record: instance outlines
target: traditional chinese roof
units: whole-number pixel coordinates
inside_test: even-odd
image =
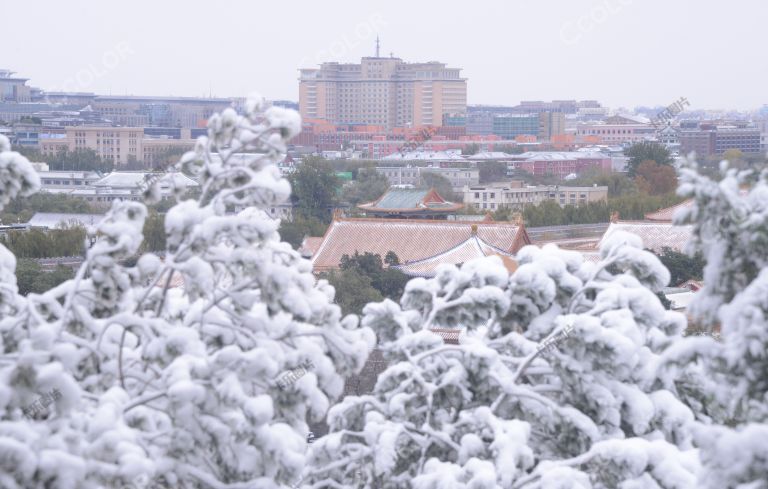
[[[461,336],[464,331],[463,329],[443,328],[430,328],[429,331],[438,335],[441,336],[445,344],[452,344],[456,345],[460,344],[461,340]]]
[[[670,207],[659,210],[645,215],[645,219],[650,221],[659,222],[672,222],[675,212],[680,209],[685,208],[690,208],[694,201],[690,199]]]
[[[87,227],[99,223],[105,216],[102,214],[80,214],[58,213],[54,213],[36,212],[27,224],[31,227],[42,227],[52,229],[73,226],[78,226]]]
[[[682,252],[691,235],[692,230],[692,226],[688,225],[684,226],[676,226],[669,222],[648,222],[630,221],[624,222],[620,221],[611,223],[605,233],[600,243],[600,245],[613,233],[619,231],[629,232],[637,235],[642,238],[644,247],[655,252],[661,252],[664,247],[668,247],[675,251]]]
[[[303,256],[308,257],[312,257],[316,253],[323,241],[323,237],[305,237],[300,246],[299,251]]]
[[[503,261],[506,257],[505,267],[511,272],[517,269],[517,264],[512,258],[514,254],[498,248],[484,241],[476,235],[472,235],[468,239],[445,251],[429,257],[418,260],[407,262],[397,266],[393,267],[410,276],[427,277],[434,277],[438,266],[446,264],[460,265],[468,261],[485,256],[495,255],[500,256]]]
[[[359,208],[371,214],[424,214],[447,213],[454,212],[463,208],[463,204],[456,204],[445,200],[433,189],[414,189],[390,188],[385,194],[376,201],[358,205]]]
[[[318,250],[311,259],[316,272],[338,267],[343,255],[370,252],[384,257],[389,251],[393,251],[398,257],[401,263],[413,262],[430,258],[457,248],[475,236],[482,241],[488,252],[499,250],[508,254],[516,253],[522,246],[530,244],[530,240],[523,226],[508,222],[474,222],[416,219],[352,218],[335,218],[329,227]]]

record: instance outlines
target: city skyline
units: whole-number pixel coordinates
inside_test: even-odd
[[[726,110],[753,110],[767,103],[760,91],[761,65],[745,50],[736,49],[721,40],[737,35],[744,46],[759,44],[761,13],[768,13],[768,5],[754,1],[739,3],[740,8],[716,9],[714,4],[688,1],[675,2],[616,0],[562,2],[545,6],[532,2],[491,2],[458,15],[438,3],[411,4],[399,1],[374,6],[337,4],[333,19],[320,13],[335,6],[304,4],[295,16],[283,18],[269,6],[238,6],[237,27],[227,40],[206,38],[201,2],[159,5],[140,0],[122,14],[126,20],[115,26],[107,22],[80,29],[82,10],[96,14],[111,7],[88,0],[79,0],[65,5],[37,2],[49,15],[34,20],[22,14],[22,5],[7,5],[7,15],[15,20],[6,27],[7,36],[26,40],[0,58],[0,68],[10,69],[42,89],[93,92],[97,94],[240,97],[257,90],[269,99],[298,100],[297,80],[300,68],[315,68],[324,61],[358,62],[362,56],[374,56],[376,37],[380,35],[382,56],[393,55],[411,62],[435,61],[462,67],[462,76],[468,78],[467,104],[517,105],[521,100],[595,99],[612,108],[664,105],[685,95],[691,102],[691,109]],[[220,42],[241,46],[253,45],[253,62],[243,61],[240,49],[220,50]],[[49,31],[58,42],[39,42],[29,31]],[[248,21],[259,35],[245,36]],[[265,17],[279,22],[258,22]],[[88,43],[95,35],[102,42]]]

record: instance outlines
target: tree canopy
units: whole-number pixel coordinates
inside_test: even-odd
[[[671,165],[674,161],[670,152],[665,145],[657,142],[643,141],[634,144],[625,150],[625,156],[630,157],[627,166],[627,172],[630,177],[634,177],[637,169],[643,161],[652,161],[659,165]]]
[[[329,162],[321,158],[307,158],[289,177],[292,190],[291,199],[294,206],[294,215],[309,219],[314,219],[323,222],[330,222],[333,209],[338,201],[338,191],[341,183]]]

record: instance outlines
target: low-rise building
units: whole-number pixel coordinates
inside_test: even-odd
[[[521,181],[514,180],[508,183],[500,183],[481,186],[466,186],[463,190],[465,204],[473,206],[477,209],[493,211],[502,208],[520,209],[527,206],[536,205],[548,200],[556,201],[561,206],[569,205],[578,206],[593,202],[607,202],[608,187],[604,186],[580,187],[556,186],[527,186]]]
[[[412,166],[385,166],[377,167],[376,171],[386,177],[391,185],[408,185],[419,186],[423,185],[423,175],[427,173],[437,174],[447,179],[455,190],[459,191],[466,185],[475,185],[479,183],[479,170],[476,168],[458,168],[429,166],[425,167]]]
[[[577,137],[581,139],[585,139],[589,137],[596,137],[600,143],[609,144],[631,144],[642,141],[655,139],[655,128],[644,118],[626,115],[615,115],[602,121],[582,123],[577,126]]]
[[[151,166],[159,156],[172,149],[191,150],[195,143],[191,129],[177,129],[178,133],[156,135],[141,127],[99,127],[77,126],[66,128],[64,133],[58,132],[40,133],[38,139],[40,152],[46,156],[52,156],[62,151],[73,151],[85,149],[90,149],[96,152],[100,158],[112,161],[117,165],[125,165],[132,161],[143,162],[145,166]]]

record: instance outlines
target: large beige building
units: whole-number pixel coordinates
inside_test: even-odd
[[[114,161],[116,165],[125,165],[132,160],[143,162],[145,166],[151,166],[158,156],[169,150],[177,148],[189,150],[194,147],[195,141],[191,136],[191,129],[180,129],[181,139],[146,137],[144,128],[138,127],[103,127],[75,126],[66,128],[66,134],[40,134],[39,147],[42,154],[46,156],[52,156],[63,150],[72,151],[83,149],[90,149],[95,151],[102,159]]]
[[[526,186],[522,181],[514,180],[508,184],[501,183],[486,185],[465,186],[463,190],[464,203],[477,209],[493,211],[502,208],[520,209],[526,206],[539,204],[547,200],[555,201],[561,206],[569,205],[578,206],[593,202],[607,202],[608,187],[604,186],[580,187],[556,186]]]
[[[334,124],[355,124],[380,125],[387,128],[426,125],[441,126],[444,114],[466,113],[467,79],[460,76],[461,68],[449,68],[440,62],[408,63],[396,57],[363,57],[360,64],[328,62],[315,69],[301,69],[299,81],[299,100],[301,116],[305,119],[322,119]]]

